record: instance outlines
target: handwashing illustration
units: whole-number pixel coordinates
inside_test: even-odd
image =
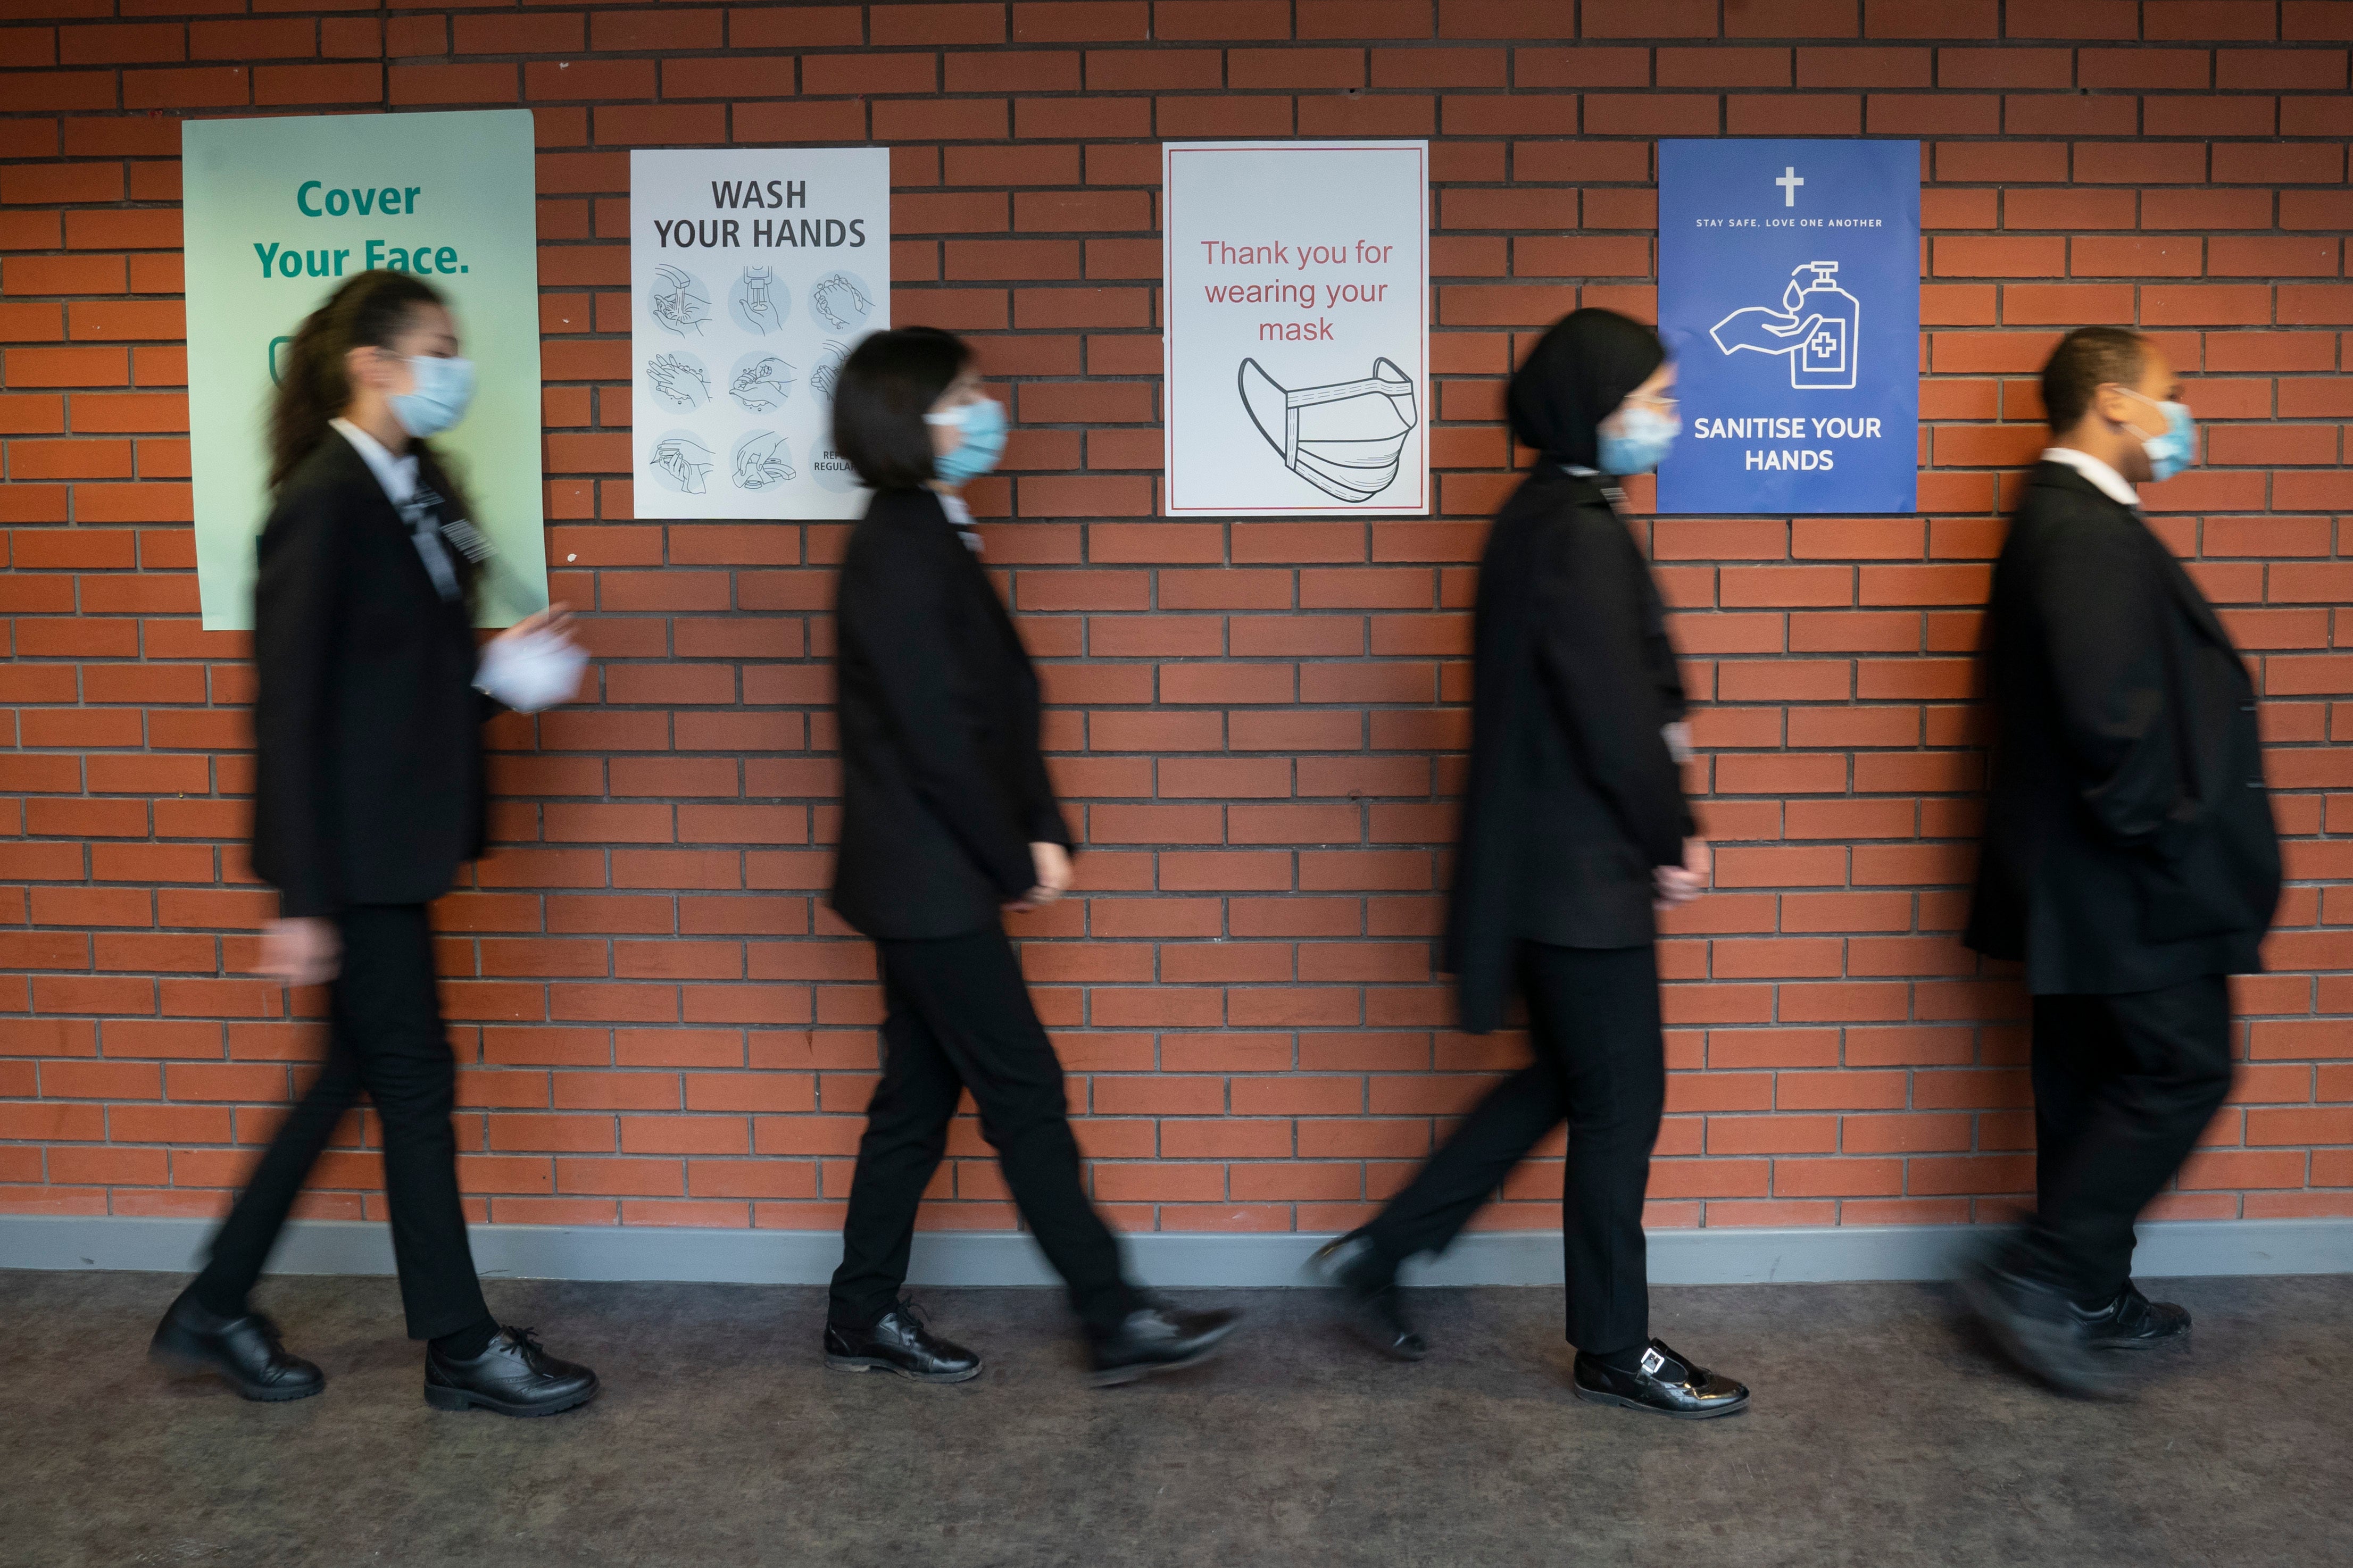
[[[1728,356],[1741,350],[1788,356],[1789,385],[1800,390],[1851,390],[1857,385],[1857,341],[1859,301],[1836,283],[1837,261],[1811,261],[1796,268],[1782,297],[1781,308],[1748,307],[1732,311],[1710,330],[1720,351]]]

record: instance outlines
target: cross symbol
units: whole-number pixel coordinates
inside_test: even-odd
[[[1785,195],[1785,206],[1794,207],[1795,188],[1807,183],[1803,178],[1796,175],[1793,166],[1785,166],[1785,174],[1771,182],[1783,188]]]

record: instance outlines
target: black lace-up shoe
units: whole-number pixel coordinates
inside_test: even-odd
[[[1092,1350],[1092,1380],[1099,1388],[1128,1384],[1158,1373],[1195,1365],[1208,1359],[1238,1325],[1240,1314],[1231,1310],[1187,1311],[1159,1304],[1147,1304],[1130,1313],[1115,1331],[1094,1340]]]
[[[850,1373],[882,1371],[920,1382],[952,1384],[969,1380],[980,1374],[983,1363],[978,1354],[929,1332],[913,1301],[903,1298],[871,1327],[861,1331],[828,1323],[824,1335],[826,1364],[833,1370]]]
[[[2096,1350],[2137,1349],[2188,1337],[2191,1324],[2190,1313],[2179,1305],[2152,1301],[2129,1279],[2116,1299],[2099,1310],[2088,1310],[2078,1305],[2072,1310],[2088,1343]]]
[[[2094,1352],[2091,1337],[2073,1305],[2057,1288],[2012,1268],[2001,1257],[1989,1257],[1975,1262],[1958,1280],[1963,1299],[2001,1350],[2022,1369],[2058,1391],[2085,1397],[2106,1397],[2116,1392],[2116,1373]]]
[[[1406,1315],[1392,1268],[1377,1254],[1359,1230],[1328,1241],[1311,1257],[1308,1268],[1356,1331],[1386,1354],[1408,1362],[1422,1360],[1428,1353],[1428,1342]]]
[[[172,1305],[152,1338],[149,1359],[183,1373],[209,1373],[218,1375],[248,1401],[283,1402],[312,1396],[323,1391],[324,1378],[319,1367],[285,1351],[274,1321],[256,1312],[223,1319],[206,1310],[185,1291]]]
[[[546,1353],[533,1329],[502,1326],[480,1356],[463,1360],[448,1357],[427,1346],[424,1392],[427,1405],[449,1412],[479,1407],[515,1417],[546,1416],[582,1405],[596,1396],[601,1386],[594,1371]]]
[[[1692,1363],[1654,1337],[1644,1351],[1636,1370],[1619,1370],[1581,1352],[1576,1357],[1573,1373],[1575,1395],[1580,1400],[1620,1406],[1681,1419],[1705,1419],[1732,1414],[1746,1407],[1750,1395],[1746,1386]]]

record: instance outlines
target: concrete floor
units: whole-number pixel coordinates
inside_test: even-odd
[[[169,1380],[142,1361],[146,1335],[179,1282],[158,1275],[0,1273],[0,1307],[11,1330],[0,1352],[0,1563],[34,1568],[109,1565],[747,1565],[916,1568],[1187,1565],[1856,1564],[2153,1565],[2343,1564],[2352,1554],[2353,1279],[2185,1280],[2162,1290],[2199,1314],[2195,1343],[2146,1356],[2132,1404],[2069,1403],[2025,1384],[1992,1362],[1941,1287],[1887,1285],[1659,1289],[1653,1331],[1757,1390],[1750,1413],[1714,1423],[1672,1423],[1573,1402],[1555,1289],[1431,1290],[1416,1298],[1437,1352],[1419,1366],[1387,1363],[1331,1330],[1306,1292],[1196,1292],[1249,1307],[1252,1320],[1219,1363],[1125,1391],[1088,1389],[1058,1299],[1038,1290],[926,1291],[934,1324],[990,1357],[984,1377],[956,1388],[827,1373],[816,1352],[823,1303],[816,1289],[495,1282],[492,1307],[601,1370],[606,1393],[586,1411],[539,1422],[433,1413],[419,1399],[419,1351],[401,1339],[395,1286],[378,1279],[279,1279],[262,1300],[331,1380],[323,1397],[280,1406],[246,1404],[212,1381]]]

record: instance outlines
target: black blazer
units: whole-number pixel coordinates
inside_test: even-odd
[[[466,600],[444,601],[396,510],[364,461],[339,432],[332,431],[282,485],[260,538],[255,617],[257,781],[252,860],[259,875],[280,889],[284,916],[324,916],[350,905],[423,904],[446,891],[459,864],[480,854],[485,814],[480,723],[493,709],[471,686],[478,658]],[[420,458],[419,483],[446,497],[455,493],[428,455]]]
[[[1996,567],[1984,649],[1997,723],[1988,823],[1968,942],[1985,954],[2024,961],[2035,994],[2117,994],[2160,988],[2197,975],[2253,971],[2280,890],[2281,859],[2262,765],[2254,688],[2228,636],[2196,584],[2137,515],[2066,466],[2046,461],[2036,466]]]
[[[878,492],[850,539],[837,584],[837,697],[843,769],[843,815],[832,898],[834,909],[860,932],[880,939],[940,938],[982,930],[998,919],[1000,906],[1035,885],[1030,842],[1071,843],[1039,752],[1039,687],[1010,616],[976,555],[964,544],[934,493],[913,489]]]
[[[1472,741],[1449,924],[1449,966],[1458,977],[1462,1026],[1482,1033],[1498,1026],[1510,993],[1515,950],[1521,941],[1584,948],[1637,947],[1655,939],[1653,868],[1680,864],[1693,821],[1662,728],[1683,716],[1685,700],[1659,595],[1641,551],[1597,483],[1542,462],[1498,513],[1481,566],[1475,622]]]

